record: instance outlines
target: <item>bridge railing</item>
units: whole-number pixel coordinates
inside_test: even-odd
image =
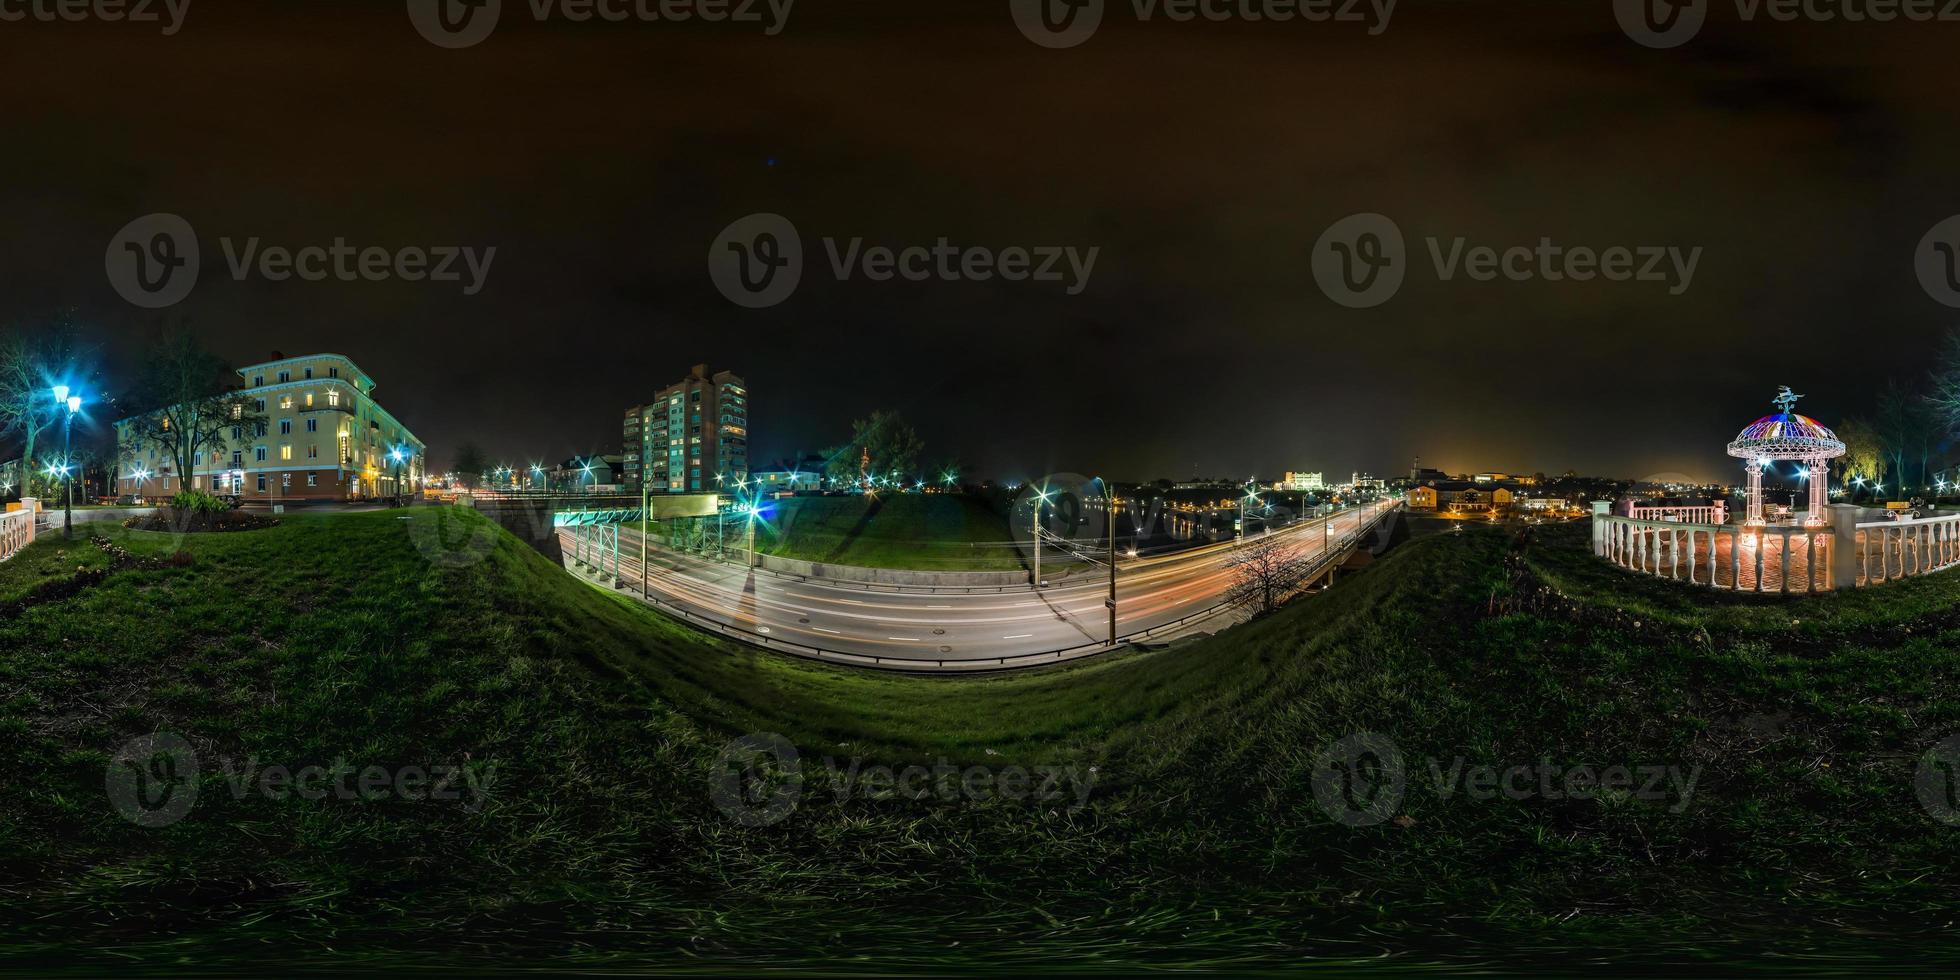
[[[1115,645],[1101,640],[1035,653],[989,658],[949,658],[885,657],[831,650],[726,623],[653,595],[633,590],[618,577],[618,558],[615,551],[610,579],[613,592],[624,592],[687,623],[744,643],[827,662],[908,672],[985,672],[1056,664],[1111,651],[1117,647],[1176,631],[1193,623],[1216,617],[1234,605],[1225,600],[1170,622],[1118,636]],[[1392,511],[1401,505],[1399,501],[1380,501],[1369,505],[1370,511],[1351,531],[1345,531],[1316,557],[1306,578],[1310,582],[1337,557],[1344,557],[1364,535],[1371,532]],[[603,554],[586,577],[596,584],[607,584],[599,579],[606,572]],[[567,563],[575,570],[586,562],[568,556]]]

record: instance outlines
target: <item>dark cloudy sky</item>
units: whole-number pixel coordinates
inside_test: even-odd
[[[1442,468],[1729,475],[1720,447],[1786,383],[1828,424],[1866,408],[1885,376],[1915,374],[1955,315],[1920,289],[1911,254],[1928,227],[1960,209],[1960,102],[1954,68],[1960,24],[1806,25],[1743,23],[1722,3],[1699,38],[1670,52],[1632,44],[1603,3],[1402,2],[1380,37],[1357,25],[1140,23],[1121,2],[1087,44],[1049,51],[1019,34],[1005,4],[800,0],[779,37],[742,25],[534,23],[520,0],[481,45],[443,51],[419,37],[400,3],[196,3],[175,37],[139,25],[1,23],[0,313],[13,320],[72,306],[108,346],[107,377],[121,381],[157,326],[182,319],[234,362],[324,349],[351,355],[378,380],[380,400],[428,441],[439,464],[467,437],[510,461],[616,449],[620,412],[701,360],[748,376],[760,460],[837,441],[852,416],[889,406],[915,419],[931,450],[998,477],[1062,470],[1141,477],[1311,469],[1403,471],[1413,455]],[[1101,250],[1080,296],[1048,283],[834,282],[818,243],[857,236],[875,244],[1070,245]],[[258,237],[267,244],[465,245],[498,249],[482,293],[465,297],[455,284],[232,281],[218,242]],[[1702,247],[1691,288],[1675,297],[1661,283],[1438,282],[1425,257],[1428,236],[1473,244]],[[190,297],[162,313],[133,308],[109,287],[102,253],[119,227],[149,212],[179,213],[198,230],[205,268]],[[1329,223],[1358,211],[1390,215],[1409,239],[1410,278],[1388,304],[1358,311],[1334,304],[1316,288],[1308,253]],[[768,310],[737,308],[708,279],[708,246],[725,225],[756,211],[792,218],[811,256],[796,294]]]

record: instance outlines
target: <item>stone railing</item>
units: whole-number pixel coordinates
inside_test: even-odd
[[[1801,594],[1832,591],[1836,587],[1832,563],[1837,544],[1833,527],[1792,525],[1752,527],[1635,519],[1596,512],[1594,516],[1594,552],[1618,566],[1662,578],[1726,590],[1760,593]]]
[[[1804,594],[1856,588],[1942,571],[1960,565],[1960,514],[1923,518],[1883,519],[1884,512],[1842,504],[1829,507],[1828,522],[1814,526],[1800,523],[1805,514],[1792,515],[1799,522],[1756,527],[1639,519],[1609,514],[1607,501],[1594,502],[1593,551],[1622,568],[1676,581],[1753,593]]]
[[[1664,521],[1710,525],[1726,524],[1726,506],[1719,505],[1670,506],[1650,506],[1632,505],[1628,516],[1637,520]]]
[[[1854,585],[1861,587],[1941,571],[1960,564],[1960,513],[1940,517],[1897,520],[1862,521],[1855,524]]]
[[[7,560],[32,543],[35,537],[35,526],[37,502],[34,498],[26,498],[21,503],[21,508],[0,513],[0,561]]]

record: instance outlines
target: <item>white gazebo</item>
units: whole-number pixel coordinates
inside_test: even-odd
[[[1801,396],[1782,385],[1780,393],[1771,403],[1779,409],[1776,413],[1762,417],[1743,429],[1727,447],[1727,454],[1743,459],[1747,482],[1747,510],[1744,525],[1754,527],[1766,526],[1763,504],[1762,471],[1775,461],[1793,461],[1807,467],[1809,505],[1803,521],[1805,526],[1815,527],[1830,523],[1825,509],[1828,485],[1828,460],[1843,455],[1847,447],[1830,429],[1811,418],[1793,412],[1794,405]]]

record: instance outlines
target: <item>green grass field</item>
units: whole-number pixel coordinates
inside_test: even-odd
[[[1174,963],[1243,970],[1301,965],[1308,957],[1386,967],[1439,961],[1569,969],[1592,958],[1705,965],[1774,947],[1803,964],[1859,968],[1953,957],[1942,935],[1960,879],[1960,833],[1931,819],[1913,796],[1914,760],[1958,720],[1960,576],[1799,603],[1722,602],[1622,576],[1584,556],[1584,527],[1543,528],[1525,542],[1488,527],[1409,541],[1326,592],[1210,641],[1000,677],[933,678],[858,672],[768,655],[704,636],[584,585],[467,511],[423,507],[404,513],[291,516],[277,529],[189,538],[122,531],[116,538],[137,555],[191,551],[188,567],[126,568],[70,597],[35,601],[72,566],[108,567],[94,546],[40,542],[0,570],[0,633],[0,762],[14,783],[0,798],[0,946],[16,964],[76,968],[173,962],[344,965],[512,959],[559,967],[686,969],[836,962],[863,972],[1090,965],[1113,971]],[[924,800],[835,793],[823,760],[1064,769],[1093,784],[1087,800]],[[483,789],[469,801],[269,798],[226,777],[276,763],[292,767],[455,766]],[[109,800],[103,776],[120,744],[157,731],[180,734],[200,755],[199,796],[187,817],[157,830],[131,825]],[[734,736],[778,732],[798,748],[807,778],[793,814],[761,829],[730,821],[709,792],[715,754]],[[1438,775],[1543,763],[1550,769],[1655,765],[1695,771],[1692,791],[1647,801],[1628,789],[1582,798],[1480,798]],[[1319,750],[1362,730],[1390,736],[1407,762],[1402,800],[1371,826],[1337,824],[1315,794]]]
[[[759,552],[794,559],[856,566],[932,570],[1009,570],[1022,568],[1020,553],[1003,518],[977,498],[951,494],[887,494],[878,496],[802,497],[772,502],[770,519],[757,529]]]

